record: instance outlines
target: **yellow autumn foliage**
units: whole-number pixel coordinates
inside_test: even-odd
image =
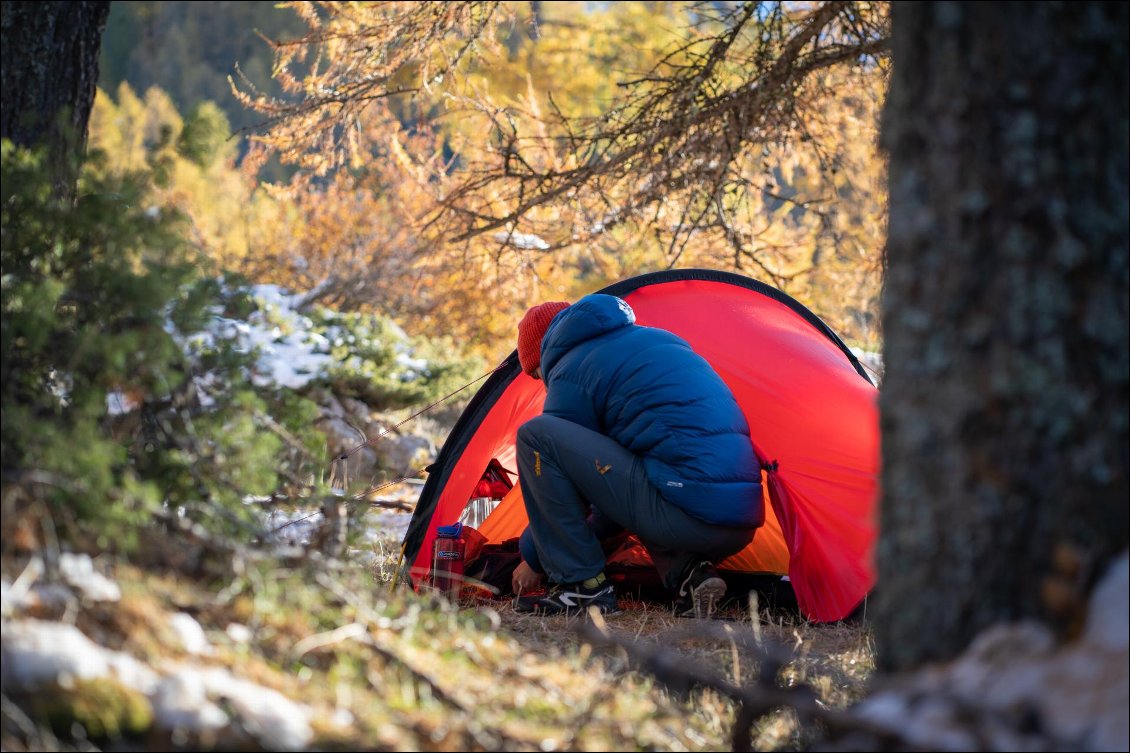
[[[740,272],[774,285],[804,302],[853,345],[878,348],[877,314],[886,205],[884,164],[877,145],[877,122],[888,76],[879,37],[855,36],[830,3],[800,9],[771,3],[762,19],[751,4],[735,4],[732,16],[692,20],[698,6],[685,3],[539,3],[502,3],[287,3],[312,29],[309,39],[276,48],[276,78],[301,100],[295,108],[235,85],[245,104],[273,120],[238,167],[234,140],[212,161],[188,158],[176,147],[186,122],[158,90],[139,97],[124,86],[113,99],[100,91],[91,122],[91,143],[106,152],[115,171],[161,163],[166,174],[161,197],[191,217],[195,242],[219,268],[320,295],[322,301],[344,310],[375,310],[395,316],[411,334],[443,334],[492,361],[512,349],[515,323],[527,306],[547,299],[572,299],[629,276],[672,267],[702,267]],[[782,89],[772,107],[723,113],[721,103],[748,97],[748,86],[781,75],[765,49],[806,71]],[[254,165],[272,153],[299,167],[297,179],[284,186],[256,182]],[[839,49],[797,46],[818,20],[827,39],[853,41],[862,52],[839,63],[824,61]],[[884,4],[848,3],[847,8],[882,30]],[[662,87],[687,86],[693,83],[682,112]],[[735,142],[726,129],[745,129]],[[671,126],[685,117],[685,133]]]

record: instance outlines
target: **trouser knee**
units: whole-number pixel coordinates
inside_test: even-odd
[[[552,427],[559,419],[542,415],[533,418],[523,423],[518,429],[516,437],[517,444],[523,447],[540,446],[544,445],[544,438],[552,431]]]

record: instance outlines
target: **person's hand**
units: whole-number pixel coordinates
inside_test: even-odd
[[[534,571],[525,561],[521,561],[515,569],[512,578],[512,587],[515,594],[519,594],[528,593],[536,588],[541,582],[542,576]]]

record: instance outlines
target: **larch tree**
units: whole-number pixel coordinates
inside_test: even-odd
[[[1120,3],[906,3],[892,8],[894,69],[883,129],[890,160],[890,217],[883,319],[886,371],[881,398],[883,460],[878,605],[873,613],[880,666],[893,671],[954,655],[988,624],[1025,618],[1043,619],[1067,635],[1079,627],[1088,588],[1104,564],[1128,545],[1128,447],[1128,5]]]
[[[874,150],[874,125],[886,78],[887,11],[884,2],[622,4],[582,11],[579,4],[497,2],[345,3],[288,3],[310,26],[304,38],[276,42],[276,74],[288,97],[262,96],[246,81],[236,83],[236,95],[265,118],[254,138],[320,184],[341,173],[368,180],[369,190],[396,198],[398,214],[413,226],[420,279],[480,280],[476,294],[507,323],[521,300],[579,293],[578,277],[588,289],[640,272],[679,266],[707,266],[757,275],[811,302],[810,290],[834,287],[834,308],[853,309],[832,324],[861,321],[874,338],[878,288],[847,269],[877,268],[882,235],[882,164]],[[444,326],[483,330],[485,319],[466,315],[475,302],[446,293],[436,304],[447,307]],[[855,216],[844,206],[869,206]]]

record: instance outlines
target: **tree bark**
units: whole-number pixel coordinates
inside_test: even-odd
[[[72,184],[74,159],[83,152],[98,77],[100,44],[109,12],[110,2],[19,2],[8,0],[0,5],[0,29],[2,33],[2,111],[0,115],[0,136],[23,146],[46,145],[61,184]]]
[[[890,158],[890,220],[884,300],[885,378],[880,399],[883,461],[875,625],[879,666],[894,671],[955,655],[982,629],[995,622],[1038,617],[1068,635],[1079,623],[1091,577],[1128,543],[1128,279],[1128,11],[1125,3],[940,3],[893,4],[893,75],[882,135]]]

